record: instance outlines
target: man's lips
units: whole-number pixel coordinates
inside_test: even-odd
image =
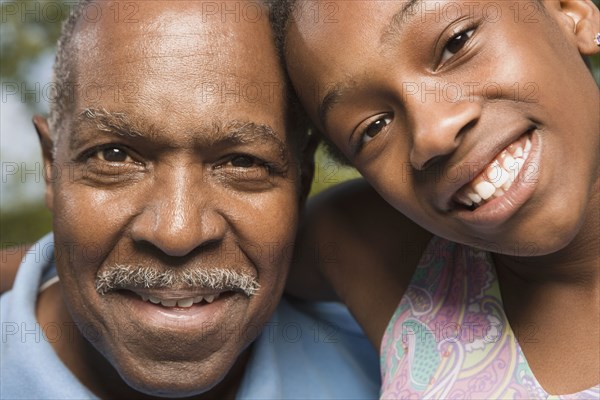
[[[122,290],[136,294],[142,301],[170,308],[174,307],[181,308],[189,308],[196,304],[209,304],[223,296],[233,292],[229,291],[207,290],[205,289],[197,291],[183,290],[184,291],[170,290],[155,290],[136,288],[129,289],[122,289]]]
[[[223,324],[236,322],[229,319],[243,311],[247,308],[250,300],[243,292],[223,291],[213,297],[212,302],[208,302],[204,295],[194,296],[163,288],[157,289],[144,293],[144,297],[149,296],[146,300],[139,294],[132,290],[120,289],[110,292],[102,297],[113,310],[113,314],[129,321],[140,327],[176,334],[200,332],[210,326],[218,326]],[[145,293],[153,293],[152,298],[159,303],[150,301],[150,296]],[[202,300],[194,303],[200,296],[202,296]],[[191,298],[193,303],[189,304]]]

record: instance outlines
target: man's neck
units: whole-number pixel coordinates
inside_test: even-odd
[[[83,336],[75,324],[63,300],[59,282],[49,287],[38,295],[36,307],[36,317],[41,327],[61,326],[73,328],[51,343],[57,355],[79,382],[100,398],[125,398],[150,400],[159,398],[144,394],[133,389],[125,383],[118,373],[103,355],[96,350]],[[181,398],[182,400],[189,399],[207,400],[214,399],[234,399],[240,386],[251,351],[251,346],[241,354],[224,379],[206,393],[191,397]]]

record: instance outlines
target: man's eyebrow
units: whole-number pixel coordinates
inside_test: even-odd
[[[212,125],[211,134],[203,135],[201,140],[202,144],[208,147],[216,146],[220,144],[235,145],[240,145],[256,143],[269,143],[275,145],[279,151],[279,157],[283,160],[286,158],[287,146],[279,137],[274,129],[270,125],[248,121],[233,120],[223,125],[216,123]]]
[[[101,131],[114,133],[133,137],[144,136],[142,132],[125,112],[111,112],[103,108],[99,109],[93,108],[86,108],[76,117],[76,124],[79,125],[89,123],[93,124],[95,128]]]
[[[412,9],[418,4],[427,0],[408,0],[390,19],[386,27],[381,34],[380,41],[383,45],[387,45],[397,34],[401,29],[404,23],[410,18],[414,17],[417,13],[412,13]]]
[[[81,142],[85,142],[85,139],[81,137],[82,132],[85,132],[84,126],[89,126],[95,130],[120,136],[133,137],[144,137],[143,130],[132,121],[126,113],[120,112],[112,112],[102,108],[86,108],[77,115],[74,120],[73,130],[78,133],[70,136],[70,148],[77,148]]]
[[[232,120],[224,123],[220,122],[208,123],[195,132],[189,133],[201,145],[209,148],[223,144],[232,145],[240,145],[254,143],[272,143],[278,148],[280,159],[284,159],[287,148],[286,144],[280,139],[276,132],[270,125],[248,121]],[[158,138],[162,135],[153,135],[159,133],[156,127],[141,125],[123,112],[114,112],[104,109],[86,108],[76,116],[73,130],[79,134],[70,135],[70,148],[77,148],[81,141],[85,143],[85,139],[80,137],[84,126],[88,125],[95,130],[115,135],[133,138],[154,137]]]

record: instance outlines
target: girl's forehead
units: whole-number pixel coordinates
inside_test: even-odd
[[[286,55],[293,69],[302,70],[311,76],[311,65],[319,65],[312,75],[318,79],[327,76],[351,76],[373,63],[378,63],[383,56],[393,54],[398,65],[407,63],[413,56],[433,53],[440,44],[464,25],[465,21],[473,21],[485,26],[497,36],[502,32],[514,31],[505,37],[521,43],[520,47],[535,46],[538,41],[527,35],[518,36],[513,32],[535,31],[548,21],[544,6],[537,0],[504,0],[500,2],[489,0],[476,1],[462,0],[408,0],[404,1],[370,0],[317,2],[302,1],[297,2],[288,25]],[[540,35],[539,40],[544,41],[544,36]]]

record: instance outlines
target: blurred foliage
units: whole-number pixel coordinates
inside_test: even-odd
[[[341,165],[332,159],[328,154],[324,145],[321,144],[317,149],[315,156],[315,171],[312,183],[311,190],[309,195],[312,196],[334,185],[350,179],[352,179],[362,176],[354,168],[347,166]]]
[[[51,230],[51,215],[44,204],[25,204],[24,207],[14,211],[0,213],[0,247],[2,248],[18,244],[31,243],[39,239]]]
[[[3,1],[0,6],[0,76],[3,82],[15,82],[24,83],[36,78],[31,76],[32,69],[38,61],[39,57],[53,50],[60,33],[62,22],[68,15],[75,2],[71,0],[18,0],[14,1]],[[27,201],[28,196],[17,174],[8,177],[2,176],[7,182],[2,188],[22,201],[19,207],[13,207],[9,210],[3,205],[0,215],[0,248],[19,243],[30,243],[38,239],[51,230],[51,215],[43,203]],[[40,104],[32,101],[33,96],[25,96],[32,113],[40,111]]]
[[[59,36],[62,22],[67,17],[74,2],[58,0],[20,0],[16,1],[2,1],[1,6],[0,50],[1,58],[1,66],[0,73],[3,79],[25,82],[32,62],[36,60],[38,56],[54,47]]]

